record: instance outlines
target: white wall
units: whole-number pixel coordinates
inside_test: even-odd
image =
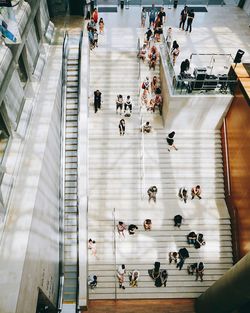
[[[17,124],[18,120],[22,107],[22,105],[24,101],[24,92],[17,70],[14,70],[12,76],[5,94],[4,101],[6,108],[7,113],[13,129],[16,129]]]
[[[173,130],[178,129],[200,130],[205,129],[220,129],[224,117],[230,106],[232,99],[232,95],[224,95],[220,94],[215,96],[213,95],[195,95],[191,94],[179,95],[171,95],[170,87],[166,80],[167,74],[161,63],[160,70],[160,74],[162,87],[163,101],[163,119],[165,128]]]
[[[59,199],[60,143],[59,131],[60,125],[60,99],[61,77],[61,47],[52,47],[50,53],[47,66],[41,82],[40,89],[32,118],[28,136],[26,141],[21,164],[13,191],[10,206],[0,247],[0,313],[35,313],[39,286],[45,294],[55,305],[57,296],[59,273]]]

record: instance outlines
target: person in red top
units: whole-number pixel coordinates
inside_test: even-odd
[[[93,18],[95,23],[97,24],[98,20],[98,12],[96,8],[94,8],[94,10],[92,14],[92,18]]]

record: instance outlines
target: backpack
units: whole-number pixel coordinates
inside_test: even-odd
[[[198,249],[202,246],[200,244],[197,240],[194,245],[195,248]]]
[[[160,275],[155,279],[155,286],[157,287],[161,287],[162,285],[162,281]]]
[[[142,89],[145,89],[145,85],[143,81],[142,85]]]

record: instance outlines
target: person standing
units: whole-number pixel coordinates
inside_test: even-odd
[[[125,120],[123,119],[121,119],[119,123],[119,128],[120,136],[124,136],[125,134]]]
[[[194,15],[194,11],[192,8],[188,13],[187,20],[187,22],[186,33],[188,30],[189,29],[190,34],[192,30],[192,25],[195,14]]]
[[[173,148],[176,150],[178,150],[174,144],[174,139],[173,139],[175,135],[175,134],[174,130],[173,132],[169,133],[167,138],[166,139],[167,142],[169,146],[168,150],[170,153],[170,149]]]
[[[167,31],[166,40],[167,45],[168,49],[169,50],[170,50],[172,43],[172,29],[170,26]]]
[[[201,283],[203,280],[204,270],[204,266],[203,262],[200,262],[197,269],[196,270],[196,282],[200,276]]]
[[[147,192],[149,197],[148,202],[149,200],[149,203],[152,198],[155,203],[156,201],[156,197],[157,191],[158,191],[156,186],[151,186],[148,190]]]
[[[132,104],[130,96],[128,94],[126,101],[124,105],[124,113],[126,117],[126,113],[130,113],[129,117],[131,115],[132,111]],[[126,112],[128,107],[129,111],[130,112]]]
[[[120,115],[122,114],[123,104],[123,97],[120,93],[120,95],[117,95],[116,106],[116,114],[118,113],[118,109],[120,109]]]
[[[187,18],[188,12],[188,7],[186,6],[183,7],[185,8],[181,11],[180,20],[179,28],[183,30],[184,30],[185,24]]]
[[[96,244],[95,240],[89,239],[88,244],[88,248],[92,253],[92,255],[96,257],[97,250],[96,248]]]
[[[94,8],[94,10],[92,14],[92,17],[95,23],[96,25],[98,21],[98,13],[97,8]]]
[[[159,14],[158,12],[158,17],[160,21],[160,26],[162,26],[166,21],[166,14],[164,10],[164,7],[161,7]]]
[[[124,264],[123,264],[119,266],[117,270],[117,276],[119,284],[119,288],[125,289],[125,286],[123,285],[125,281],[125,279],[126,269]]]
[[[175,39],[173,42],[173,43],[171,52],[172,56],[173,65],[175,65],[177,57],[178,56],[180,52],[179,45]]]
[[[98,90],[97,89],[94,93],[94,105],[95,113],[97,113],[98,109],[102,108],[101,107],[101,92]]]
[[[99,33],[102,34],[104,33],[104,23],[103,18],[100,18],[99,21]]]
[[[147,13],[144,7],[142,8],[141,17],[141,27],[144,28],[145,26],[145,24]]]
[[[149,26],[150,28],[152,24],[154,24],[156,16],[157,11],[154,4],[152,4],[152,6],[149,12]]]

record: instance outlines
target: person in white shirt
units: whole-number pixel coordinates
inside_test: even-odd
[[[125,286],[123,285],[125,281],[125,279],[126,269],[124,264],[123,264],[119,266],[117,270],[117,276],[119,284],[119,288],[125,289]]]

